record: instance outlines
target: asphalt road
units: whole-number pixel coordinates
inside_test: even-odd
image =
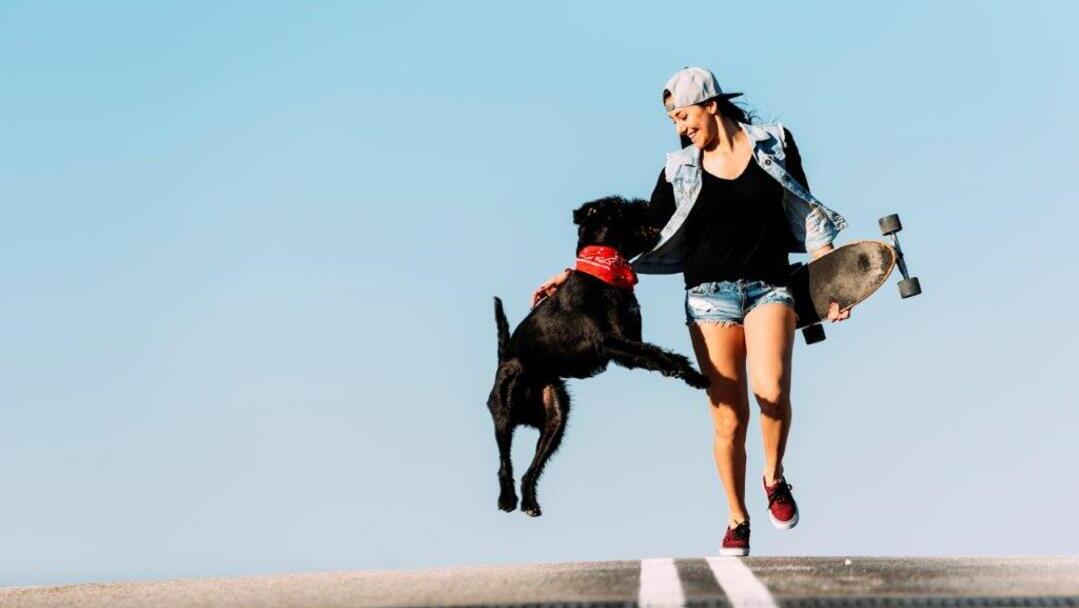
[[[458,567],[409,570],[387,570],[147,582],[126,582],[46,587],[0,587],[0,607],[219,607],[308,607],[315,608],[389,606],[728,606],[732,608],[778,608],[848,606],[900,607],[937,606],[1079,606],[1079,557],[968,558],[964,557],[900,558],[862,557],[768,557],[730,558],[709,556],[693,558],[659,558],[625,561]]]

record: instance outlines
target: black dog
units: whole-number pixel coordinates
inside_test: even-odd
[[[497,506],[508,513],[517,507],[511,459],[512,434],[518,425],[535,426],[540,432],[536,453],[522,480],[522,510],[531,516],[540,516],[541,510],[536,498],[536,484],[550,455],[559,447],[571,405],[563,378],[588,378],[605,370],[610,360],[627,368],[643,368],[680,378],[695,388],[707,388],[709,379],[694,369],[687,358],[641,341],[641,318],[638,304],[631,288],[613,285],[591,274],[574,270],[554,295],[541,302],[521,322],[511,336],[500,298],[495,297],[495,312],[498,331],[498,370],[487,404],[493,418],[500,457],[499,481],[501,489]],[[573,222],[579,226],[578,255],[587,244],[614,247],[627,260],[652,247],[658,238],[658,230],[648,222],[648,203],[609,197],[589,202],[573,212]]]

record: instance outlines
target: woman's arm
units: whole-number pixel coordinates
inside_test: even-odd
[[[531,307],[534,308],[541,300],[554,294],[562,283],[568,279],[571,268],[566,268],[546,281],[537,288],[532,295],[531,302]]]
[[[811,251],[811,259],[815,259],[831,248],[820,250],[832,243],[841,228],[833,223],[830,217],[821,208],[811,212],[806,218],[806,238],[803,243]],[[809,187],[803,166],[801,156],[794,138],[788,129],[784,128],[784,148],[786,155],[785,165],[788,173],[809,192]],[[816,251],[816,257],[812,254]]]
[[[810,190],[805,172],[802,163],[802,159],[798,148],[793,136],[788,129],[784,126],[784,149],[786,157],[785,164],[788,172],[808,191]]]
[[[661,169],[651,196],[649,203],[649,215],[651,225],[657,229],[662,229],[670,219],[676,209],[676,203],[674,195],[673,185],[667,181],[664,169]]]
[[[807,179],[802,164],[801,157],[794,139],[788,129],[784,128],[785,144],[785,150],[787,157],[786,165],[789,173],[809,191]],[[828,319],[834,322],[844,320],[850,317],[850,309],[840,311],[837,303],[832,302],[828,313]],[[815,260],[835,249],[830,242],[808,253],[811,261]]]

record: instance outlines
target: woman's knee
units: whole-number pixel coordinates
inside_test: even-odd
[[[762,409],[767,408],[782,407],[789,403],[790,399],[790,394],[789,387],[780,382],[761,382],[753,384],[752,391],[758,403]]]
[[[715,435],[720,439],[727,441],[744,441],[749,420],[748,407],[734,407],[730,405],[713,403],[713,424]]]
[[[744,399],[746,389],[744,384],[740,379],[726,376],[711,369],[711,373],[707,374],[711,382],[710,386],[706,388],[706,393],[710,403],[716,407],[726,404],[728,405],[741,403]]]

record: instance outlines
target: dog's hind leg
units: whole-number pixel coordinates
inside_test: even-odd
[[[676,377],[681,379],[691,386],[697,388],[706,388],[710,385],[710,381],[707,377],[696,370],[685,356],[664,350],[657,346],[644,342],[637,342],[615,337],[608,337],[604,342],[604,346],[607,353],[613,361],[622,366],[629,368],[641,368],[659,372],[666,376]]]
[[[513,402],[517,397],[520,380],[523,371],[518,361],[510,361],[499,366],[495,382],[488,400],[488,405],[494,424],[500,463],[498,474],[500,490],[498,501],[498,509],[509,512],[516,510],[518,499],[515,488],[511,455],[512,439],[515,427],[512,418]]]
[[[522,495],[521,508],[527,514],[534,517],[541,515],[541,510],[536,498],[536,485],[550,456],[558,449],[563,436],[570,407],[570,399],[563,381],[559,379],[543,387],[542,396],[546,419],[537,442],[536,451],[531,464],[522,479]]]
[[[511,450],[514,427],[509,421],[496,424],[495,433],[500,456],[499,480],[500,486],[500,492],[498,500],[498,508],[509,513],[516,509],[518,500],[515,489],[511,457]]]

